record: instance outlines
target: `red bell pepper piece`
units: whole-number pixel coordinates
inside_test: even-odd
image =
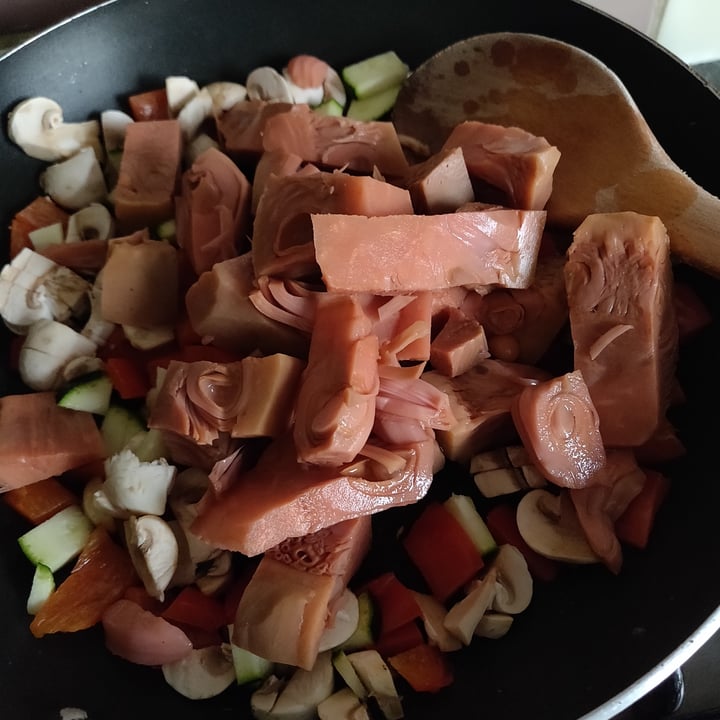
[[[128,99],[129,108],[133,119],[137,121],[160,120],[165,120],[170,118],[166,89],[162,88],[132,95]]]
[[[641,491],[630,503],[624,512],[616,522],[615,531],[617,536],[621,541],[643,550],[647,545],[656,515],[669,491],[670,485],[669,479],[659,472],[648,470],[646,474],[646,481]]]
[[[160,615],[166,606],[163,602],[149,594],[143,586],[133,585],[126,589],[123,595],[124,599],[130,600],[144,609],[157,615]]]
[[[393,572],[386,572],[368,583],[365,589],[369,592],[380,615],[380,634],[384,635],[422,616],[421,610],[412,591],[399,581]]]
[[[215,631],[226,624],[225,610],[222,603],[210,596],[206,595],[195,586],[191,585],[183,588],[162,613],[163,618],[174,624],[198,628],[209,632]]]
[[[34,525],[38,525],[66,507],[79,504],[79,498],[55,478],[49,478],[16,489],[10,490],[3,494],[4,501],[16,512]]]
[[[517,548],[523,555],[528,565],[528,569],[535,579],[547,582],[554,580],[558,575],[560,567],[558,563],[539,554],[527,545],[520,533],[517,524],[515,508],[511,504],[503,503],[492,508],[486,515],[486,523],[492,535],[498,544],[510,544]]]
[[[30,630],[35,637],[41,637],[48,633],[71,632],[87,629],[99,623],[104,611],[122,597],[129,586],[137,583],[137,576],[127,551],[115,543],[104,528],[97,527],[92,532],[71,573],[47,599],[31,623]]]
[[[436,647],[425,643],[424,643],[389,657],[388,662],[393,669],[402,676],[415,691],[422,692],[436,692],[450,685],[454,679],[452,668],[446,655]]]
[[[105,369],[113,387],[122,399],[130,399],[145,398],[151,386],[145,366],[128,357],[109,357],[105,362]]]
[[[481,554],[458,521],[441,503],[433,502],[426,506],[402,539],[402,543],[411,560],[423,576],[433,594],[439,601],[443,602],[456,592],[465,584],[478,574],[484,564]]]
[[[374,649],[378,652],[385,658],[405,651],[423,643],[424,639],[423,635],[417,623],[413,620],[386,632],[381,633],[374,645]]]

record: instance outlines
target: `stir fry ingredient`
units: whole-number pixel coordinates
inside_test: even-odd
[[[47,162],[42,195],[17,213],[11,227],[10,260],[0,274],[0,315],[16,339],[12,365],[30,392],[0,399],[0,485],[6,502],[33,526],[18,541],[37,571],[28,603],[33,636],[102,626],[108,650],[132,663],[160,667],[167,684],[189,699],[211,698],[238,684],[252,689],[251,710],[256,718],[402,718],[402,692],[440,692],[453,683],[453,654],[471,644],[503,637],[531,602],[535,585],[553,581],[567,564],[603,563],[612,573],[621,573],[623,544],[644,549],[671,483],[658,466],[685,451],[669,420],[679,343],[711,321],[688,289],[674,286],[667,233],[659,219],[628,212],[589,216],[579,228],[548,228],[545,209],[562,150],[522,129],[470,121],[457,126],[432,154],[384,119],[410,69],[391,52],[336,71],[314,55],[293,56],[285,68],[257,67],[242,84],[220,81],[202,87],[190,77],[168,77],[164,87],[130,95],[125,110],[106,110],[97,121],[65,124],[58,103],[42,97],[25,101],[10,113],[10,135],[28,154]],[[387,562],[398,553],[372,546],[375,518],[410,509],[392,541],[412,569],[409,575]]]

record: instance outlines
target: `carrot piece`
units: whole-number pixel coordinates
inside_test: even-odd
[[[397,627],[390,631],[381,633],[374,645],[374,647],[380,655],[386,658],[415,647],[424,642],[424,638],[418,624],[413,620]]]
[[[366,587],[379,611],[380,617],[380,633],[383,635],[422,616],[421,610],[412,591],[399,581],[393,572],[386,572],[368,583]]]
[[[452,669],[446,655],[435,646],[424,643],[389,657],[388,662],[394,670],[400,674],[416,692],[436,692],[445,687],[449,686],[454,680]]]
[[[528,565],[528,569],[535,579],[549,583],[557,577],[560,567],[558,563],[539,554],[527,545],[520,533],[517,525],[515,508],[509,504],[505,503],[494,506],[488,513],[485,518],[487,526],[491,534],[498,544],[511,544],[522,553]]]
[[[206,595],[195,586],[189,585],[182,589],[177,596],[162,613],[162,617],[169,622],[183,626],[189,626],[207,631],[215,631],[226,624],[225,611],[223,604],[211,597]]]
[[[127,357],[110,357],[105,362],[105,369],[113,387],[118,393],[122,399],[135,399],[145,397],[151,386],[145,366]]]
[[[138,121],[159,120],[165,120],[170,118],[166,90],[162,88],[132,95],[128,99],[128,104],[130,109],[130,113],[134,120]]]
[[[61,510],[72,505],[78,505],[79,501],[76,495],[55,478],[49,478],[44,480],[6,492],[3,496],[4,501],[16,512],[34,525],[40,524]]]
[[[658,471],[646,471],[646,480],[642,490],[633,499],[615,524],[615,531],[617,536],[621,541],[640,549],[646,548],[656,515],[669,491],[670,485],[669,479]]]
[[[424,577],[433,595],[442,602],[446,600],[477,574],[484,565],[482,557],[470,538],[452,514],[440,503],[434,502],[426,506],[403,539],[402,543],[410,558]]]
[[[123,596],[129,586],[138,582],[135,570],[127,552],[113,541],[105,529],[97,527],[92,532],[72,571],[43,605],[30,624],[31,633],[38,638],[50,633],[78,631],[92,627],[99,622],[104,611]]]

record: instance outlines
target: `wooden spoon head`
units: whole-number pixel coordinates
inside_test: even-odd
[[[497,33],[482,35],[456,43],[432,57],[411,74],[398,97],[392,118],[399,133],[417,138],[434,152],[438,150],[456,124],[469,120],[519,127],[545,138],[560,149],[562,156],[554,174],[553,194],[547,208],[549,222],[574,228],[591,212],[620,210],[622,205],[631,205],[638,199],[617,197],[616,189],[623,179],[646,167],[649,156],[654,154],[657,143],[630,95],[617,76],[597,58],[578,48],[550,38],[523,33]]]

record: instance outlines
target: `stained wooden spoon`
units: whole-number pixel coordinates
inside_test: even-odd
[[[597,58],[576,47],[547,37],[518,33],[494,33],[463,40],[434,55],[410,75],[399,94],[393,116],[399,133],[415,137],[436,152],[457,122],[473,120],[520,127],[545,138],[563,153],[555,171],[552,197],[547,205],[549,224],[575,229],[589,213],[629,210],[660,217],[668,230],[672,250],[678,259],[720,277],[720,200],[692,181],[663,150],[621,80]]]

